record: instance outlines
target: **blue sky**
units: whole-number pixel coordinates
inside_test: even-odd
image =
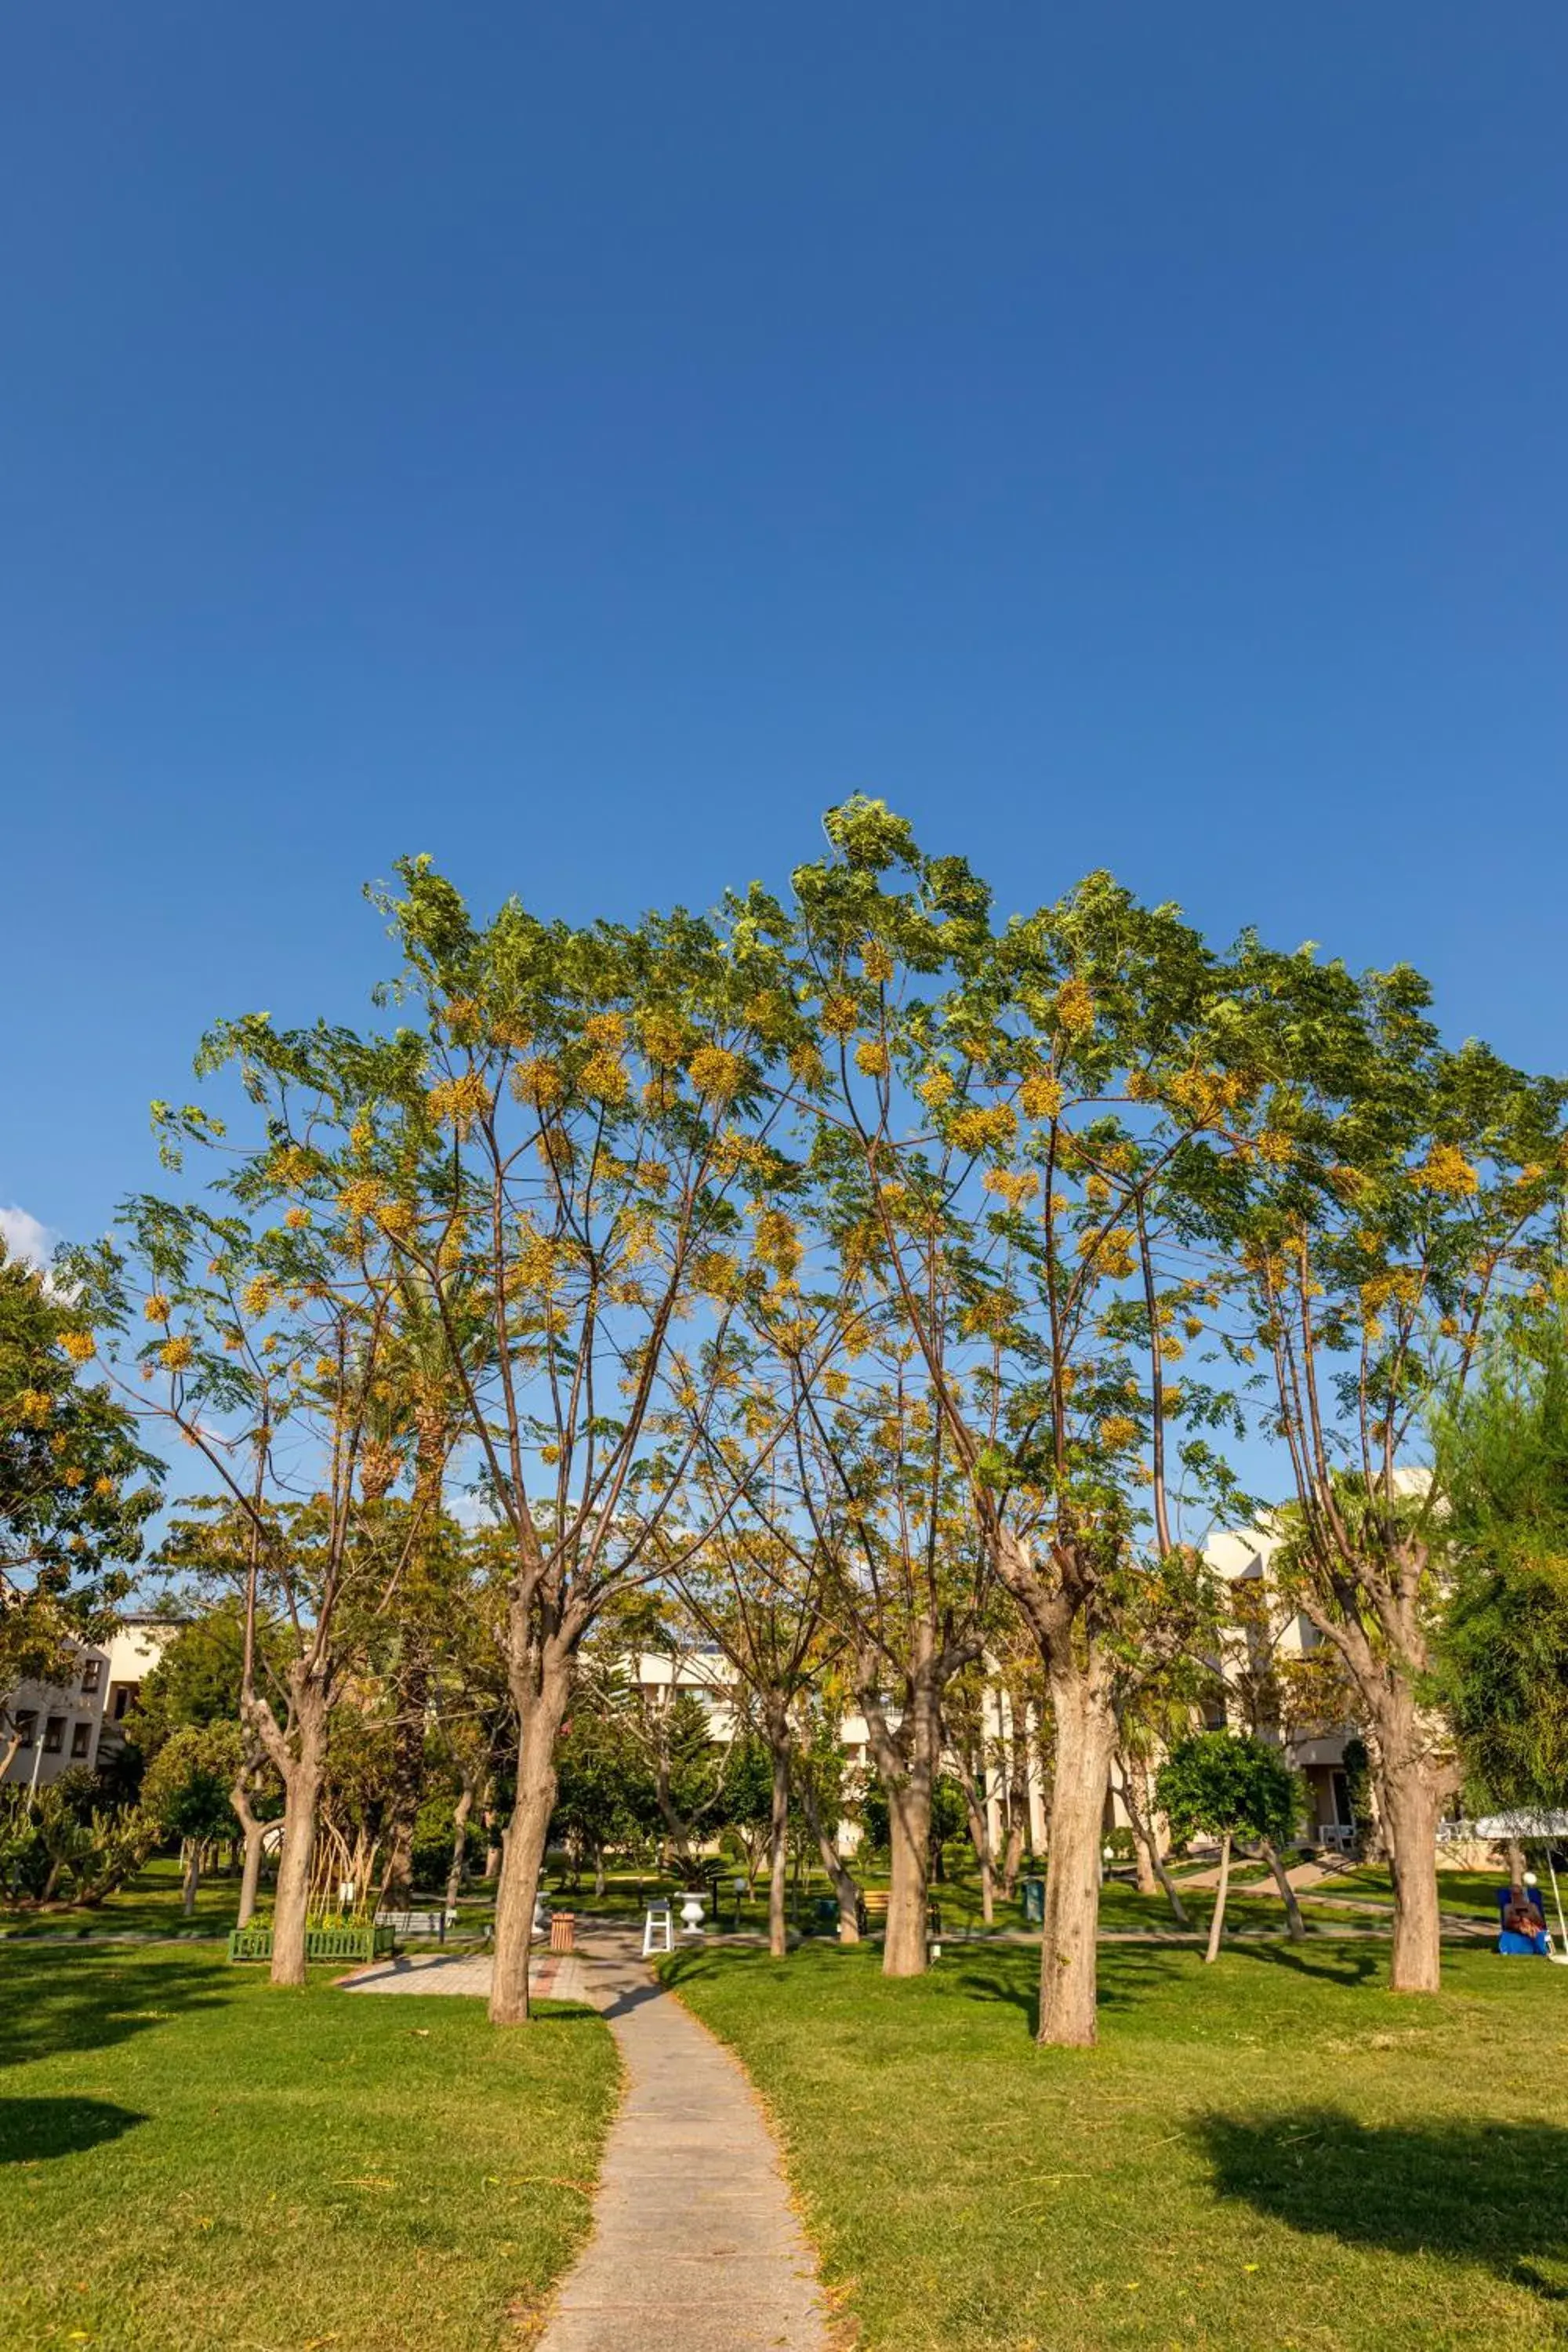
[[[1434,976],[1445,1023],[1531,1064],[1559,1066],[1568,621],[1566,17],[1560,9],[1414,6],[831,7],[211,6],[81,4],[9,11],[0,38],[0,821],[6,875],[0,1198],[64,1234],[100,1230],[119,1193],[154,1177],[146,1101],[180,1094],[203,1023],[247,1007],[355,1019],[387,954],[359,886],[426,848],[485,905],[512,888],[544,911],[624,913],[786,871],[816,849],[817,812],[857,787],[880,793],[994,877],[1006,906],[1038,902],[1100,863],[1226,935],[1246,921],[1371,962],[1408,957]]]

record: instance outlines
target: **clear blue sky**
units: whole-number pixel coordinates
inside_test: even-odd
[[[856,787],[879,793],[994,875],[1008,905],[1037,902],[1100,863],[1226,935],[1239,924],[1432,972],[1446,1022],[1531,1063],[1560,1066],[1568,626],[1567,14],[1544,5],[991,6],[368,5],[80,4],[9,8],[0,37],[0,755],[6,992],[0,1103],[0,1197],[64,1234],[100,1229],[118,1193],[152,1175],[146,1100],[183,1093],[195,1034],[219,1011],[357,1017],[384,949],[359,885],[425,848],[486,903],[508,889],[574,916],[714,894],[814,854],[817,812]]]

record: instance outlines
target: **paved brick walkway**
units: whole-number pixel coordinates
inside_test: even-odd
[[[353,1992],[468,1995],[489,2000],[491,1985],[490,1956],[433,1952],[404,1955],[359,1970],[339,1981]],[[578,1956],[541,1953],[532,1958],[530,1991],[536,1997],[581,2001],[585,1996],[584,1972]]]
[[[829,2337],[809,2246],[793,2212],[767,2120],[741,2066],[654,1978],[641,1961],[637,1932],[607,1926],[591,1927],[583,1950],[584,1989],[616,2032],[627,2078],[623,2103],[611,2134],[596,2200],[594,2236],[565,2283],[538,2352],[634,2352],[634,2347],[677,2345],[689,2352],[827,2352]]]

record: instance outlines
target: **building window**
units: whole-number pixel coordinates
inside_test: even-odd
[[[121,1685],[114,1691],[112,1707],[112,1718],[117,1723],[122,1721],[127,1712],[134,1685]]]
[[[91,1727],[89,1722],[81,1721],[73,1726],[70,1752],[73,1760],[87,1758],[90,1743]]]
[[[62,1750],[65,1727],[65,1717],[60,1716],[50,1716],[47,1719],[43,1747],[45,1754],[58,1754]]]
[[[80,1685],[83,1694],[89,1696],[96,1694],[100,1685],[102,1662],[96,1658],[89,1658],[84,1664]]]
[[[18,1711],[16,1719],[18,1747],[23,1749],[30,1749],[34,1745],[36,1734],[37,1717],[36,1711]]]

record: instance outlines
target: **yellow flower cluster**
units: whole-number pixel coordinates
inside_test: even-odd
[[[955,1081],[952,1072],[944,1066],[933,1063],[925,1072],[915,1087],[915,1092],[927,1106],[939,1110],[951,1099],[955,1090]]]
[[[626,1024],[625,1016],[617,1011],[607,1011],[590,1015],[584,1022],[583,1032],[584,1042],[594,1051],[620,1052],[626,1042]]]
[[[1097,1273],[1112,1280],[1125,1279],[1134,1269],[1133,1237],[1130,1230],[1115,1226],[1103,1234],[1089,1233],[1083,1235],[1079,1244],[1079,1254],[1089,1259]]]
[[[1092,992],[1087,981],[1080,976],[1074,976],[1063,983],[1057,992],[1054,1007],[1055,1023],[1068,1037],[1086,1035],[1094,1026],[1096,1009]]]
[[[700,1047],[691,1055],[688,1067],[689,1078],[700,1097],[721,1105],[730,1102],[739,1091],[744,1076],[744,1060],[738,1053],[710,1044]]]
[[[16,1407],[19,1418],[41,1425],[52,1413],[54,1400],[48,1391],[26,1387],[16,1395]]]
[[[861,957],[863,971],[867,980],[879,984],[884,984],[894,978],[895,966],[894,958],[885,944],[874,939],[868,939],[862,947]]]
[[[1258,1156],[1268,1164],[1276,1167],[1283,1167],[1289,1164],[1294,1154],[1294,1143],[1290,1138],[1278,1129],[1265,1129],[1255,1138],[1255,1147]]]
[[[143,1307],[144,1320],[155,1325],[163,1325],[168,1322],[171,1311],[171,1302],[168,1296],[158,1291],[148,1295]]]
[[[889,1055],[886,1045],[879,1039],[863,1041],[855,1050],[854,1059],[860,1071],[870,1077],[880,1079],[888,1076],[890,1066]]]
[[[1244,1081],[1237,1076],[1194,1068],[1178,1074],[1170,1080],[1168,1089],[1172,1102],[1196,1128],[1221,1126],[1226,1114],[1244,1101],[1247,1091]]]
[[[1026,1117],[1048,1120],[1059,1117],[1065,1098],[1062,1086],[1053,1073],[1039,1070],[1026,1076],[1019,1089],[1019,1104]]]
[[[988,1108],[967,1107],[954,1117],[948,1131],[952,1141],[959,1150],[973,1156],[988,1150],[1006,1149],[1012,1142],[1016,1133],[1016,1115],[1009,1105],[998,1105]]]
[[[253,1318],[264,1316],[270,1310],[275,1299],[274,1285],[268,1276],[260,1275],[252,1278],[244,1287],[240,1296],[240,1305],[246,1314]]]
[[[481,1074],[471,1070],[438,1083],[428,1091],[427,1106],[431,1118],[437,1125],[451,1125],[461,1136],[476,1119],[485,1117],[491,1106],[491,1094]]]
[[[114,1499],[118,1491],[114,1479],[107,1475],[101,1475],[95,1480],[93,1490],[95,1496],[103,1500]]]
[[[158,1351],[158,1360],[170,1373],[178,1373],[188,1368],[195,1360],[195,1346],[188,1337],[175,1336],[166,1340]]]
[[[299,1145],[289,1145],[280,1149],[274,1156],[271,1171],[275,1183],[282,1189],[301,1189],[316,1172],[310,1154]]]
[[[372,1216],[380,1205],[384,1190],[380,1180],[370,1177],[353,1178],[338,1194],[338,1205],[347,1218],[356,1220]]]
[[[983,1178],[983,1188],[1004,1200],[1008,1207],[1016,1211],[1023,1208],[1038,1189],[1038,1179],[1031,1172],[988,1169]]]
[[[85,1483],[85,1473],[79,1466],[72,1465],[64,1469],[61,1475],[62,1483],[67,1488],[75,1489]]]
[[[1102,1446],[1110,1451],[1123,1450],[1136,1443],[1139,1436],[1138,1423],[1128,1415],[1114,1414],[1104,1417],[1098,1425],[1098,1436]]]
[[[825,998],[821,1010],[821,1024],[825,1032],[835,1038],[845,1039],[852,1035],[859,1024],[859,1011],[855,1000],[846,994],[835,993]]]
[[[719,1249],[711,1249],[700,1254],[693,1259],[690,1269],[690,1281],[693,1291],[699,1295],[726,1301],[733,1297],[741,1286],[742,1278],[741,1269],[736,1260],[727,1253]]]
[[[563,1092],[563,1084],[558,1065],[549,1055],[540,1055],[518,1065],[511,1076],[511,1090],[518,1100],[541,1111],[546,1111],[560,1102]]]
[[[84,1364],[91,1360],[96,1354],[96,1340],[89,1331],[68,1331],[62,1336],[61,1345],[67,1356],[75,1363]]]
[[[416,1217],[413,1204],[407,1201],[388,1199],[381,1204],[378,1211],[378,1221],[384,1232],[395,1241],[405,1241],[416,1228]]]
[[[284,1223],[289,1229],[300,1230],[308,1227],[311,1222],[310,1211],[301,1206],[296,1205],[290,1207],[285,1213]]]
[[[471,1042],[478,1038],[480,1030],[481,1009],[477,1001],[469,998],[452,999],[441,1011],[439,1017],[454,1039],[462,1042]]]
[[[582,1090],[588,1098],[608,1106],[619,1105],[627,1098],[629,1088],[627,1075],[617,1052],[606,1047],[592,1053],[579,1075]]]
[[[802,1251],[799,1234],[792,1219],[782,1210],[769,1208],[757,1216],[753,1234],[753,1252],[759,1262],[773,1268],[781,1277],[794,1275],[799,1265]]]
[[[820,1087],[826,1079],[826,1066],[820,1052],[815,1044],[807,1042],[796,1046],[789,1055],[789,1069],[796,1083],[809,1089]]]
[[[647,1009],[637,1014],[637,1030],[643,1051],[648,1062],[658,1067],[671,1068],[679,1064],[688,1049],[689,1034],[686,1025],[679,1015],[666,1010]]]
[[[1412,1182],[1454,1199],[1474,1195],[1479,1190],[1479,1173],[1455,1145],[1433,1144],[1423,1166],[1413,1172]]]

